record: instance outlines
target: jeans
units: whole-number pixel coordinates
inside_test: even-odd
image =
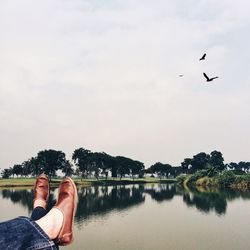
[[[0,223],[0,248],[6,250],[35,250],[39,249],[48,250],[54,250],[58,248],[52,239],[51,241],[48,236],[35,221],[42,217],[46,214],[46,210],[41,207],[36,207],[32,213],[31,218],[21,216],[17,218],[4,222]]]

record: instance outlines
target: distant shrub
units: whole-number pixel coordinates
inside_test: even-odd
[[[180,175],[176,178],[177,184],[183,185],[184,182],[187,177],[187,175]]]
[[[236,175],[245,175],[246,174],[243,170],[237,169],[235,170],[230,170]]]
[[[211,178],[207,176],[203,177],[199,179],[196,181],[196,185],[199,186],[207,187],[216,186],[217,184],[214,178]]]
[[[218,184],[223,187],[228,187],[234,183],[235,183],[236,177],[236,175],[232,172],[234,171],[227,170],[223,171],[220,175],[218,175],[216,179],[217,179]]]
[[[199,179],[204,177],[207,176],[207,170],[205,169],[203,170],[201,170],[194,173],[194,174],[189,177],[188,184],[195,184],[195,182]]]

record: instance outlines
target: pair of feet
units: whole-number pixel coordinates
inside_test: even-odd
[[[57,201],[55,205],[45,216],[35,222],[46,232],[50,239],[55,241],[59,245],[66,245],[71,243],[73,239],[73,225],[78,199],[76,186],[71,178],[67,177],[60,184],[58,193],[58,197]],[[35,184],[34,193],[33,208],[40,207],[46,209],[50,191],[49,180],[45,174],[41,174],[37,179]]]

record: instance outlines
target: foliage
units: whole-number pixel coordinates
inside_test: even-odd
[[[183,184],[187,177],[188,176],[183,174],[181,175],[180,175],[176,178],[177,184],[182,185],[183,185]]]
[[[221,152],[215,150],[210,153],[210,155],[209,164],[218,170],[221,171],[225,169],[224,160],[224,159]]]
[[[66,154],[61,151],[54,150],[50,149],[51,150],[45,150],[38,152],[37,157],[37,163],[41,170],[51,178],[51,177],[56,175],[56,171],[63,168],[64,165],[67,164],[65,156],[65,155]],[[68,167],[70,166],[69,164]]]
[[[17,164],[13,166],[12,170],[12,174],[18,176],[22,174],[22,169],[23,171],[22,166],[23,165]]]
[[[215,179],[213,178],[211,178],[207,176],[206,176],[204,177],[203,177],[197,180],[196,183],[197,186],[209,187],[212,186],[217,186],[217,183]]]
[[[79,172],[81,173],[81,177],[85,176],[87,174],[90,162],[90,157],[91,151],[83,148],[78,148],[80,149],[77,149],[73,152],[72,159],[78,168]]]
[[[190,176],[189,175],[188,184],[195,184],[195,182],[199,179],[204,177],[207,176],[207,170],[202,170],[195,172],[195,173]]]
[[[1,174],[2,174],[2,178],[7,179],[12,175],[12,169],[4,169]]]
[[[236,175],[231,171],[226,170],[224,171],[216,177],[218,184],[223,187],[228,187],[235,182],[236,178]]]
[[[193,158],[185,158],[181,165],[184,173],[188,173],[192,174],[196,172],[197,171],[209,168],[214,168],[214,170],[221,171],[225,169],[224,160],[222,153],[218,151],[215,150],[210,153],[211,154],[206,154],[205,152],[201,152],[193,156]]]
[[[97,180],[101,177],[108,178],[109,174],[114,178],[118,177],[122,178],[127,177],[138,178],[143,178],[145,173],[151,174],[152,177],[157,176],[160,178],[177,178],[178,183],[183,183],[209,185],[213,182],[225,186],[231,185],[231,183],[239,183],[244,182],[245,184],[249,182],[249,178],[247,174],[250,169],[250,162],[241,161],[237,163],[232,162],[228,164],[224,164],[224,159],[222,153],[215,150],[208,154],[204,152],[199,153],[190,158],[185,158],[180,166],[173,167],[169,164],[164,164],[158,161],[146,170],[143,163],[137,160],[122,156],[112,156],[104,152],[92,152],[82,147],[74,150],[72,157],[73,162],[66,159],[64,152],[51,149],[38,152],[37,156],[31,158],[25,161],[21,164],[15,164],[13,167],[3,170],[1,174],[3,178],[9,178],[11,175],[16,176],[36,176],[44,172],[51,177],[57,175],[57,171],[60,170],[67,176],[75,175],[82,178],[84,177],[91,178],[95,177]],[[223,171],[230,168],[230,171]],[[184,173],[187,175],[182,175]]]
[[[156,163],[152,165],[149,169],[149,172],[152,173],[157,174],[160,178],[164,177],[168,177],[168,176],[171,172],[171,168],[173,167],[169,164],[164,164],[160,162],[156,162]]]

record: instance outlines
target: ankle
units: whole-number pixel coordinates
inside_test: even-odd
[[[52,208],[51,210],[52,214],[52,220],[53,226],[50,233],[50,238],[53,239],[57,238],[57,237],[59,234],[61,230],[63,223],[64,217],[63,219],[63,214],[60,210],[56,208]]]
[[[46,209],[46,205],[47,205],[46,201],[40,199],[36,199],[33,204],[33,209],[35,209],[37,207],[41,207],[45,209]]]
[[[63,224],[63,216],[62,212],[58,209],[56,208],[52,208],[49,213],[40,219],[35,222],[41,227],[51,240],[52,240],[56,239],[59,234]]]

